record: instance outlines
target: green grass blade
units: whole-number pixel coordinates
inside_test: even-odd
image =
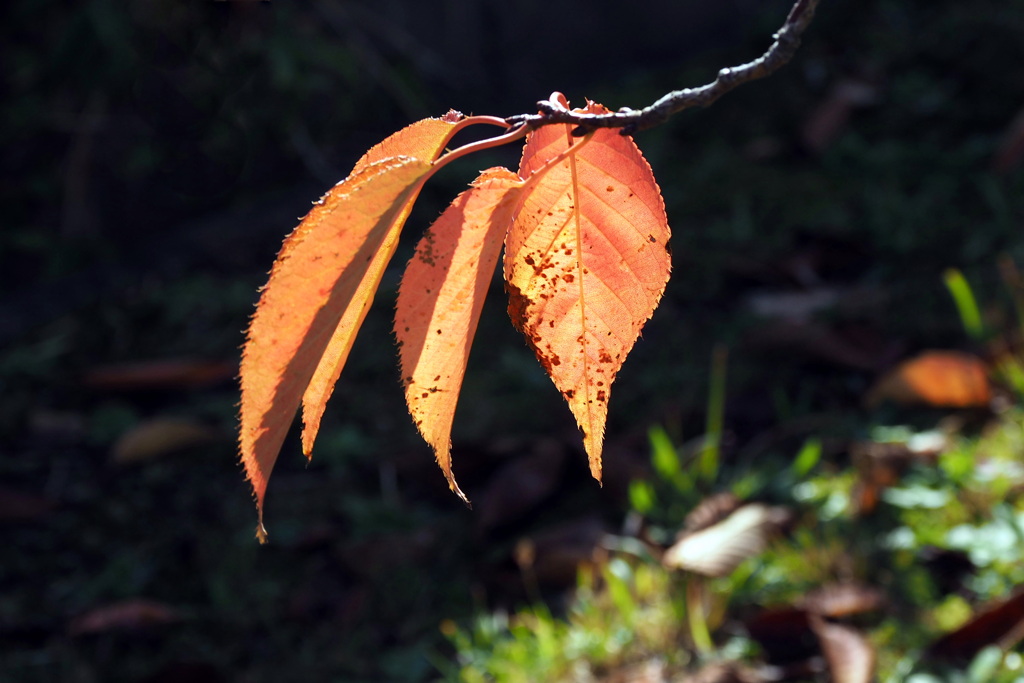
[[[945,284],[951,295],[957,308],[963,326],[968,335],[975,340],[981,340],[985,335],[984,327],[976,299],[970,286],[963,274],[958,269],[950,268],[945,271],[943,276]]]
[[[726,387],[726,374],[728,355],[728,349],[722,345],[716,345],[713,351],[704,446],[700,454],[697,469],[699,478],[706,483],[713,482],[717,476],[720,464],[720,448],[724,424],[724,418]]]

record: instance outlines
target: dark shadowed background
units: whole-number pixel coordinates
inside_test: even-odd
[[[429,680],[448,653],[437,624],[524,596],[509,553],[520,535],[578,523],[577,537],[620,522],[625,484],[646,471],[646,428],[656,423],[687,439],[702,433],[712,347],[730,348],[727,453],[811,414],[836,433],[855,432],[866,418],[861,399],[877,375],[913,350],[968,344],[940,275],[959,266],[993,314],[1009,309],[996,267],[1000,257],[1024,266],[1024,2],[824,1],[792,65],[637,138],[662,186],[673,231],[674,275],[662,305],[621,373],[611,405],[604,489],[589,480],[571,416],[508,321],[497,281],[480,327],[455,426],[454,467],[477,509],[468,512],[448,490],[403,405],[389,322],[398,279],[419,232],[482,167],[517,164],[517,149],[497,150],[450,166],[427,187],[334,396],[312,464],[306,467],[295,440],[287,441],[268,493],[268,547],[253,541],[255,511],[235,456],[235,375],[244,327],[281,241],[310,206],[369,146],[414,120],[448,111],[504,116],[528,112],[554,89],[612,107],[644,106],[669,89],[704,84],[718,69],[760,56],[786,15],[788,2],[462,0],[338,2],[160,0],[152,2],[9,0],[0,11],[2,222],[0,247],[0,533],[9,541],[0,561],[0,679],[15,681],[116,681]]]

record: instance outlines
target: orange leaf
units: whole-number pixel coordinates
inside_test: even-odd
[[[886,399],[905,404],[924,404],[939,407],[952,407],[956,408],[983,407],[989,405],[992,395],[987,375],[987,367],[979,358],[966,353],[947,351],[929,351],[902,363],[894,370],[882,378],[872,389],[867,398],[868,405],[872,405]]]
[[[600,481],[602,443],[611,385],[624,360],[659,301],[670,273],[669,232],[663,201],[649,165],[631,139],[612,130],[596,130],[585,145],[571,136],[568,125],[551,125],[529,134],[519,172],[524,179],[545,168],[545,176],[524,191],[523,204],[506,239],[504,273],[510,298],[509,313],[571,409],[582,432],[592,474]],[[550,168],[548,162],[574,145],[581,147]],[[595,113],[607,111],[592,102],[584,111]]]
[[[365,274],[395,225],[405,219],[408,202],[414,198],[433,167],[430,161],[401,157],[375,162],[340,182],[324,196],[286,240],[272,270],[250,325],[241,365],[240,449],[243,464],[253,488],[260,516],[257,536],[263,541],[262,510],[267,481],[300,401],[343,315],[351,306],[359,310],[369,304],[363,300],[373,294],[363,286]]]
[[[408,156],[426,160],[436,159],[450,139],[461,127],[462,115],[452,110],[442,118],[427,118],[411,124],[370,148],[356,163],[349,175],[354,174],[373,163],[392,157],[401,156]]]
[[[466,501],[451,472],[450,437],[453,418],[471,346],[484,301],[503,242],[519,198],[519,189],[525,184],[518,176],[505,168],[492,168],[482,173],[467,191],[459,195],[424,235],[403,277],[397,302],[395,330],[399,345],[402,374],[407,404],[419,431],[431,446],[452,490]]]
[[[344,311],[303,396],[303,417],[302,448],[307,458],[311,457],[312,449],[324,411],[386,268],[394,253],[401,230],[416,198],[416,192],[407,199],[399,216],[395,219],[380,248],[373,256],[353,298],[353,304]],[[446,117],[425,119],[410,125],[374,146],[357,162],[350,175],[355,174],[372,164],[397,155],[403,155],[429,161],[435,160],[458,127],[459,115],[451,111]]]

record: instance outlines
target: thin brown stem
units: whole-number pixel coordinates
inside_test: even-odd
[[[618,111],[605,114],[591,114],[572,111],[558,102],[548,99],[536,103],[541,113],[517,115],[505,119],[512,126],[524,125],[530,129],[557,123],[576,124],[573,135],[581,135],[598,128],[621,128],[622,135],[628,135],[663,123],[674,114],[689,108],[708,106],[724,94],[747,82],[768,76],[790,61],[800,44],[802,34],[812,19],[819,0],[796,0],[780,30],[774,35],[775,41],[762,56],[750,62],[734,67],[721,69],[713,82],[703,86],[670,92],[643,109],[622,108]]]
[[[466,144],[448,152],[434,162],[435,169],[439,169],[454,160],[471,153],[506,144],[525,136],[527,132],[527,127],[520,125],[514,127],[499,119],[494,121],[500,121],[511,130],[501,135]]]

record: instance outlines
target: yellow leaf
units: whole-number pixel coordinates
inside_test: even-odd
[[[263,501],[269,476],[286,434],[305,391],[344,313],[351,307],[360,308],[369,304],[361,299],[373,294],[362,286],[365,275],[394,225],[404,219],[408,202],[414,197],[433,167],[429,161],[400,157],[374,162],[338,184],[325,195],[285,241],[251,321],[241,363],[240,449],[243,464],[253,488],[260,516],[257,533],[262,541],[265,537],[262,522]]]

